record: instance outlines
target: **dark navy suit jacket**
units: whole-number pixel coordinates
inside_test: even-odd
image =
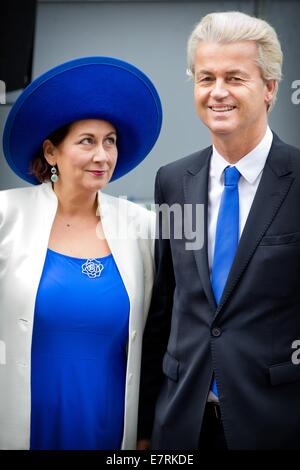
[[[172,237],[172,220],[170,224],[171,239],[158,239],[156,243],[156,277],[151,307],[144,335],[139,415],[139,437],[152,437],[152,449],[197,449],[202,420],[213,373],[217,381],[224,430],[229,449],[279,449],[300,448],[300,366],[292,363],[292,343],[300,337],[300,150],[285,144],[275,135],[263,172],[220,303],[216,305],[211,287],[207,253],[207,213],[209,164],[212,151],[211,147],[161,168],[156,177],[156,204],[205,204],[204,243],[202,250],[185,250],[186,240]]]

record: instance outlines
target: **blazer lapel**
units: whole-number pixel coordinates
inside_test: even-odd
[[[44,183],[34,188],[28,188],[31,197],[24,197],[23,212],[21,222],[22,232],[22,244],[18,252],[18,256],[13,258],[18,264],[17,268],[20,276],[24,279],[24,285],[28,282],[28,296],[30,293],[30,301],[28,300],[26,307],[27,315],[23,314],[32,326],[35,306],[36,296],[43,269],[48,247],[50,233],[57,208],[57,198],[52,188],[51,183]]]
[[[184,187],[185,203],[194,205],[199,204],[204,204],[204,240],[203,247],[198,250],[194,250],[194,255],[204,291],[213,311],[216,311],[216,304],[211,285],[208,262],[207,231],[207,225],[208,193],[208,187],[209,165],[212,152],[212,147],[208,147],[199,154],[195,156],[195,164],[189,167],[188,171],[184,176]],[[193,223],[189,220],[189,224]]]
[[[122,202],[123,201],[98,191],[98,201],[104,234],[112,253],[123,281],[129,297],[131,310],[134,303],[137,286],[134,274],[137,269],[136,267],[136,263],[138,259],[136,251],[136,244],[133,237],[128,236],[129,224],[129,219],[126,210],[126,208]]]
[[[240,278],[245,270],[257,247],[268,228],[271,224],[284,200],[287,195],[294,178],[288,175],[291,173],[290,157],[286,146],[274,133],[273,143],[263,171],[262,177],[241,237],[235,258],[224,289],[220,302],[216,311],[215,316],[219,314],[228,298],[236,286]]]

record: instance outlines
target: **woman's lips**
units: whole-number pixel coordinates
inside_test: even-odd
[[[104,170],[99,171],[101,170],[89,170],[89,172],[93,174],[95,176],[102,176],[106,173],[105,172]]]

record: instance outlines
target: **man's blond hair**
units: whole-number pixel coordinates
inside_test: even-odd
[[[282,78],[282,66],[283,56],[280,43],[273,27],[264,20],[235,11],[212,13],[204,16],[194,29],[189,37],[187,49],[188,72],[194,79],[195,63],[195,54],[198,46],[201,41],[223,43],[228,43],[240,41],[254,41],[257,46],[258,54],[256,62],[261,71],[262,77],[265,81],[275,79],[275,92],[268,111],[273,107],[277,96],[279,82]]]

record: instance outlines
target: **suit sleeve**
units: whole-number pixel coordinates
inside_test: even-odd
[[[160,205],[164,203],[160,182],[160,170],[157,175],[155,185],[155,199],[157,216],[156,221],[155,264],[156,271],[150,308],[144,332],[142,354],[140,391],[138,433],[138,438],[151,438],[156,402],[162,385],[163,379],[162,363],[164,355],[166,351],[170,332],[174,290],[175,284],[170,243],[170,239],[164,235],[169,231],[165,229],[168,222],[165,215],[158,210]]]

